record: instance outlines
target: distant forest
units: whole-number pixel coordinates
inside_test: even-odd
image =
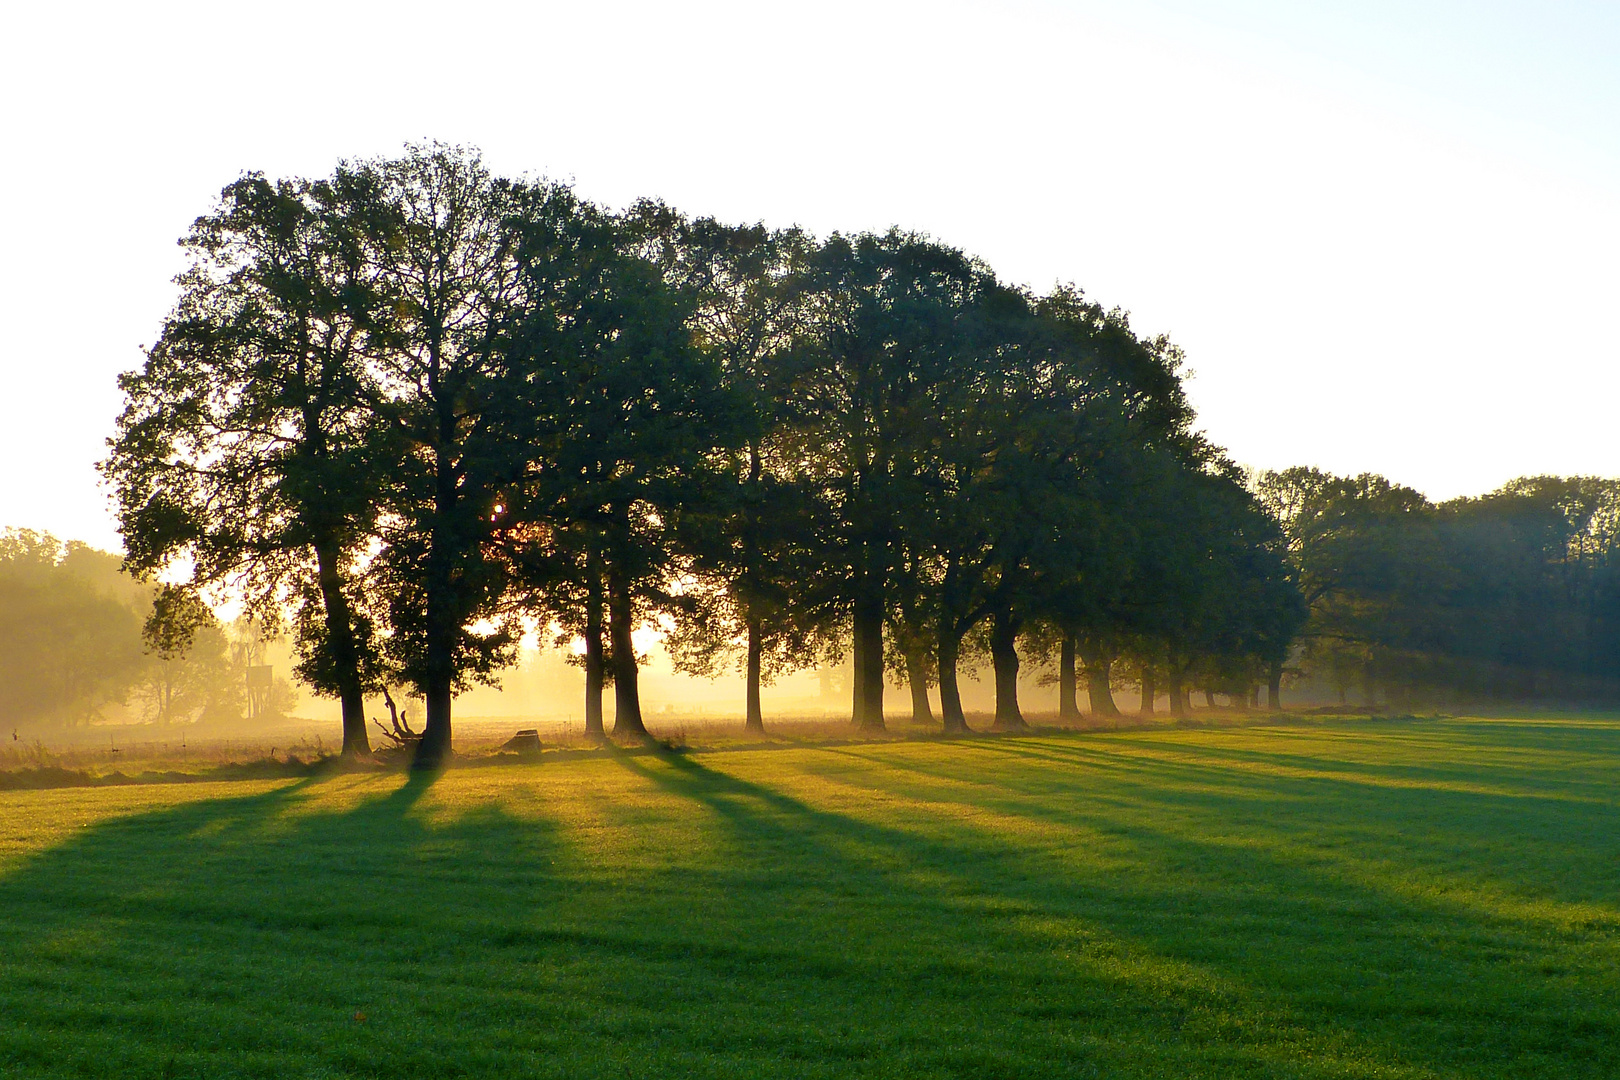
[[[0,722],[11,727],[74,727],[109,718],[151,723],[161,728],[184,724],[219,724],[239,720],[248,709],[247,668],[261,662],[265,645],[257,628],[245,620],[223,626],[204,605],[195,606],[182,639],[152,633],[156,587],[136,580],[123,570],[119,556],[28,530],[0,531],[0,686]],[[261,716],[282,715],[292,706],[297,694],[285,680],[272,681],[259,703]]]
[[[180,656],[205,625],[197,598],[228,587],[264,632],[291,632],[304,684],[342,702],[345,752],[366,753],[365,696],[403,686],[427,704],[417,761],[433,766],[448,752],[454,694],[509,664],[525,625],[583,645],[587,728],[603,734],[603,695],[613,688],[616,735],[643,735],[633,631],[657,625],[680,670],[745,675],[747,725],[763,725],[758,687],[786,671],[853,658],[853,722],[881,728],[885,683],[908,687],[913,720],[965,731],[958,679],[984,665],[994,677],[997,727],[1022,727],[1017,675],[1032,663],[1054,674],[1063,717],[1117,712],[1111,691],[1127,683],[1181,716],[1194,702],[1278,707],[1285,680],[1359,702],[1616,701],[1620,608],[1614,561],[1617,483],[1540,477],[1441,506],[1377,477],[1338,478],[1308,469],[1249,475],[1194,430],[1177,348],[1064,285],[1042,295],[1000,281],[988,266],[928,237],[902,232],[827,236],[690,218],[656,201],[609,213],[560,184],[493,177],[470,151],[427,144],[390,159],[346,163],[321,180],[242,177],[181,241],[191,256],[178,303],[141,368],[121,380],[128,401],[102,469],[114,492],[131,573],[181,582],[152,589],[145,638]],[[10,614],[33,559],[20,542],[6,549],[0,584],[14,641],[28,621]],[[67,718],[95,696],[74,699],[9,705]]]
[[[1333,477],[1312,469],[1298,468],[1257,476],[1252,489],[1286,534],[1288,571],[1310,612],[1290,662],[1302,676],[1348,700],[1400,706],[1518,701],[1613,704],[1620,700],[1620,481],[1592,478],[1533,477],[1517,480],[1488,495],[1433,504],[1418,493],[1377,476]]]

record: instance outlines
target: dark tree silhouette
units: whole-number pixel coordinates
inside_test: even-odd
[[[587,732],[604,736],[602,693],[613,682],[617,735],[644,738],[635,633],[654,622],[675,626],[667,644],[682,669],[710,673],[735,662],[745,674],[747,727],[761,730],[760,686],[775,674],[837,654],[846,627],[854,660],[853,722],[881,729],[886,670],[910,685],[914,721],[933,723],[927,685],[937,680],[945,730],[966,731],[958,677],[965,657],[987,656],[996,681],[996,726],[1025,727],[1017,690],[1021,667],[1056,655],[1062,717],[1074,719],[1082,664],[1094,713],[1113,713],[1109,684],[1116,658],[1186,711],[1189,686],[1241,700],[1288,661],[1305,587],[1315,627],[1365,614],[1367,585],[1324,578],[1306,535],[1313,522],[1338,521],[1325,485],[1302,477],[1286,543],[1218,451],[1192,436],[1176,350],[1066,287],[1035,298],[953,248],[901,231],[812,240],[803,233],[688,219],[656,201],[608,214],[557,185],[494,178],[471,152],[430,144],[391,159],[347,163],[322,182],[242,179],[186,241],[196,256],[179,305],[143,370],[125,378],[129,401],[109,463],[136,571],[193,566],[187,589],[240,585],[267,621],[290,609],[303,655],[301,676],[343,700],[347,752],[365,750],[361,695],[386,684],[411,686],[427,703],[416,764],[436,768],[451,750],[453,694],[506,664],[525,618],[584,640]],[[1476,508],[1457,507],[1446,552],[1493,551]],[[1341,546],[1367,529],[1327,529]]]
[[[375,532],[382,464],[369,421],[375,374],[366,364],[378,341],[394,333],[358,219],[372,202],[371,177],[342,172],[331,182],[271,181],[252,174],[225,188],[217,211],[198,220],[184,241],[193,265],[179,280],[182,296],[141,370],[120,377],[128,401],[102,471],[112,485],[131,571],[144,576],[166,569],[184,570],[193,589],[229,583],[246,592],[252,611],[272,626],[292,603],[304,648],[303,677],[341,702],[346,756],[369,752],[361,694],[375,680],[376,658],[359,562],[366,542]]]
[[[573,561],[584,573],[584,587],[551,592],[553,611],[583,598],[588,655],[599,620],[596,608],[605,597],[617,736],[644,737],[633,633],[652,611],[675,603],[670,587],[681,564],[682,519],[713,499],[716,453],[731,448],[744,433],[749,414],[713,356],[693,341],[697,290],[669,276],[657,260],[663,237],[649,207],[625,220],[580,207],[569,227],[539,214],[526,222],[516,237],[524,310],[505,349],[512,376],[511,399],[527,462],[521,489],[524,517],[540,524],[530,537],[543,548],[549,537],[584,556]],[[569,274],[555,273],[561,251],[569,252]],[[544,581],[536,583],[535,596],[548,594]],[[543,565],[544,554],[528,557],[530,565]]]
[[[387,653],[395,671],[425,698],[425,721],[415,765],[436,769],[450,752],[453,694],[475,680],[489,680],[512,656],[517,631],[507,606],[508,566],[499,556],[498,541],[511,524],[506,502],[526,463],[505,392],[510,382],[502,342],[514,315],[518,270],[509,220],[534,201],[520,186],[492,177],[476,156],[448,146],[411,147],[401,158],[357,163],[347,168],[372,195],[367,214],[366,255],[389,314],[386,332],[369,345],[367,360],[379,388],[374,415],[403,452],[391,461],[382,486],[377,572],[387,592]]]
[[[837,527],[825,541],[828,574],[842,580],[852,632],[855,725],[869,729],[883,728],[884,622],[897,580],[898,534],[904,521],[920,512],[921,471],[929,440],[936,436],[936,390],[974,360],[973,338],[963,325],[972,319],[976,297],[995,283],[988,269],[946,246],[896,231],[880,236],[831,237],[816,254],[807,273],[807,321],[796,350],[791,394],[799,407],[821,485]]]
[[[745,729],[763,731],[760,686],[777,674],[807,666],[825,650],[833,623],[834,597],[814,587],[818,541],[817,503],[802,468],[803,446],[793,404],[787,400],[786,357],[804,320],[805,270],[814,245],[800,230],[772,232],[759,226],[729,227],[707,218],[689,222],[661,207],[645,204],[641,216],[662,240],[661,261],[671,276],[696,293],[694,320],[698,345],[715,364],[740,414],[735,446],[719,450],[711,462],[712,485],[703,506],[683,515],[692,580],[668,647],[678,669],[713,676],[734,660],[741,667],[745,683]]]

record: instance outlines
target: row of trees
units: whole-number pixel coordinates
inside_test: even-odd
[[[827,237],[689,219],[652,201],[610,214],[558,184],[495,178],[469,152],[425,145],[394,159],[348,163],[324,180],[241,178],[182,241],[193,258],[178,303],[142,368],[121,380],[128,402],[103,470],[115,492],[131,569],[184,576],[191,591],[232,587],[266,626],[290,619],[306,683],[341,700],[347,753],[367,751],[363,696],[391,682],[410,685],[427,703],[418,763],[435,766],[449,749],[453,694],[507,664],[525,626],[583,642],[587,727],[601,734],[605,686],[614,687],[617,734],[643,735],[633,632],[660,624],[681,667],[708,673],[735,662],[747,673],[749,725],[760,726],[759,685],[777,673],[850,653],[855,724],[880,728],[887,673],[909,683],[916,719],[932,719],[927,688],[937,683],[946,730],[966,729],[957,685],[962,665],[987,655],[995,676],[997,725],[1017,728],[1020,651],[1055,654],[1066,714],[1085,675],[1095,711],[1113,710],[1108,688],[1122,663],[1185,709],[1189,685],[1217,686],[1245,699],[1256,683],[1276,685],[1304,612],[1282,534],[1222,453],[1193,434],[1175,349],[1064,287],[1041,297],[999,281],[988,267],[928,238],[899,232]]]
[[[78,726],[119,714],[165,726],[198,721],[216,723],[239,719],[247,702],[246,669],[259,645],[250,626],[223,627],[208,609],[186,593],[142,584],[124,573],[118,556],[28,530],[0,531],[0,686],[0,723],[15,726]],[[272,706],[286,709],[291,687],[276,686]]]
[[[1620,482],[1593,478],[1534,477],[1518,480],[1489,495],[1433,504],[1420,494],[1377,476],[1337,477],[1306,467],[1257,476],[1254,490],[1287,532],[1290,563],[1310,609],[1297,660],[1302,677],[1344,700],[1352,690],[1365,702],[1532,700],[1609,703],[1620,697]]]

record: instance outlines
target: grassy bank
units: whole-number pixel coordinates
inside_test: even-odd
[[[1548,719],[1404,721],[1096,733],[586,757],[455,769],[429,784],[386,773],[0,792],[0,1074],[27,1076],[1235,1076],[1543,1077],[1620,1075],[1620,722]]]

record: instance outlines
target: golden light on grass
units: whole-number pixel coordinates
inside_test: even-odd
[[[335,1073],[461,1059],[504,1074],[614,1075],[650,1062],[702,1075],[862,1075],[895,1061],[920,1074],[1052,1074],[1055,1065],[1119,1076],[1458,1076],[1577,1075],[1620,1054],[1609,999],[1620,990],[1616,873],[1620,724],[1448,720],[1146,731],[686,752],[629,751],[464,765],[432,780],[380,774],[0,794],[0,895],[12,932],[0,938],[0,1063],[43,1076],[111,1063],[137,1071],[180,1043],[198,1070],[251,1060],[268,1034],[278,1067]],[[72,1035],[47,1062],[37,1034],[54,1026]],[[424,1032],[415,1051],[393,1037],[400,1029]]]

